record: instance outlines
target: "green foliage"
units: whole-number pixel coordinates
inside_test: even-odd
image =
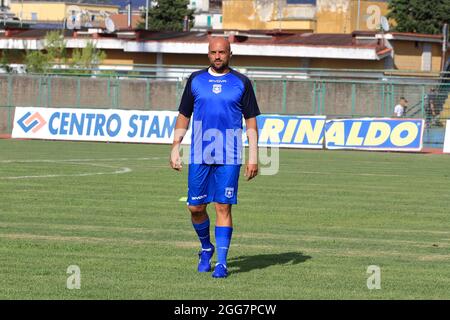
[[[389,7],[390,11],[387,17],[395,20],[397,24],[394,29],[395,31],[402,32],[409,32],[429,34],[441,34],[444,23],[450,23],[450,0],[390,0]]]
[[[28,72],[37,73],[47,73],[55,63],[60,64],[67,64],[68,60],[68,55],[66,45],[63,34],[59,31],[52,31],[47,33],[44,42],[44,49],[39,51],[35,50],[26,50],[25,59],[26,68]],[[74,49],[72,56],[72,60],[69,65],[73,69],[84,69],[82,70],[76,70],[75,73],[92,73],[88,70],[83,70],[96,67],[106,58],[106,54],[102,51],[97,49],[93,42],[89,41],[85,47],[81,49]],[[61,70],[54,70],[55,74],[61,72]],[[71,71],[64,70],[64,73],[71,73]]]
[[[59,31],[51,31],[47,33],[45,39],[46,43],[45,45],[45,49],[50,58],[53,62],[62,63],[66,63],[67,56],[66,43],[64,39],[64,35]]]
[[[106,57],[106,53],[96,48],[96,45],[91,41],[89,41],[84,48],[80,49],[75,49],[72,54],[72,60],[69,66],[73,69],[83,69],[76,73],[91,73],[91,71],[85,69],[91,69],[97,67]]]
[[[0,69],[1,69],[10,74],[13,70],[10,65],[10,64],[15,62],[13,61],[21,61],[23,58],[23,54],[20,50],[14,49],[11,49],[7,50],[3,50],[1,54],[0,63]]]
[[[6,71],[4,72],[10,73],[11,71],[11,67],[9,65],[8,60],[5,54],[2,54],[1,58],[0,59],[0,69]]]
[[[51,65],[51,61],[49,55],[41,51],[30,51],[26,50],[25,60],[26,68],[27,72],[36,73],[46,73],[50,67]]]
[[[44,49],[40,51],[32,50],[26,50],[25,56],[25,60],[26,68],[28,72],[37,73],[44,73],[48,72],[51,67],[53,63],[65,63],[67,56],[66,44],[63,35],[61,31],[51,31],[46,34],[44,42]]]
[[[194,24],[194,18],[193,16],[194,10],[188,8],[187,6],[189,2],[188,0],[159,0],[157,5],[149,9],[149,29],[157,31],[183,31],[183,25],[184,17],[188,15],[190,28],[192,28]],[[138,27],[144,29],[145,27],[145,11],[142,16],[144,21],[139,24]]]

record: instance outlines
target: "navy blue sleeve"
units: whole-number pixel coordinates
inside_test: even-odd
[[[192,93],[191,86],[192,80],[194,76],[192,73],[186,84],[181,100],[178,111],[182,114],[188,118],[190,118],[193,112],[194,104],[194,97]]]
[[[245,78],[244,85],[244,92],[241,100],[242,106],[242,112],[245,119],[247,119],[255,117],[261,114],[256,99],[253,88],[251,82],[248,78]]]

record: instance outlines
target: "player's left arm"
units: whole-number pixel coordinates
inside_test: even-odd
[[[253,117],[245,120],[246,124],[246,130],[249,146],[249,158],[245,170],[245,176],[247,177],[247,181],[253,179],[258,173],[258,131],[256,117]]]
[[[243,114],[246,124],[246,130],[249,146],[249,159],[246,165],[245,170],[245,175],[248,181],[252,179],[258,174],[258,134],[257,121],[256,117],[261,113],[258,106],[253,88],[250,80],[247,77],[244,82],[245,86],[244,94],[241,101],[243,106]]]

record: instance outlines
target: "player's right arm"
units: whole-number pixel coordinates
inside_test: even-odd
[[[177,118],[175,126],[174,137],[171,150],[170,160],[169,160],[171,168],[178,171],[182,170],[182,164],[180,154],[180,146],[183,139],[188,129],[191,115],[192,115],[194,107],[194,99],[191,88],[191,83],[194,75],[191,75],[188,80],[185,87],[181,100],[179,108],[179,114]]]
[[[176,122],[174,134],[174,139],[172,144],[170,160],[170,166],[174,169],[178,171],[182,170],[182,164],[180,154],[180,146],[189,126],[190,118],[186,117],[181,113],[179,113]]]

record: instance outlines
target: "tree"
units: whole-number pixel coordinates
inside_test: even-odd
[[[66,45],[62,32],[58,31],[52,31],[47,33],[44,42],[44,46],[43,50],[26,50],[25,61],[27,72],[38,73],[46,73],[51,69],[54,64],[67,64],[68,56]],[[72,59],[69,64],[72,69],[91,69],[99,65],[106,58],[106,54],[102,51],[96,48],[96,46],[92,41],[88,41],[85,47],[81,49],[75,49],[72,54]],[[82,70],[81,73],[90,73],[90,70]],[[58,70],[53,71],[58,73]],[[81,71],[76,70],[77,73]]]
[[[188,0],[158,0],[157,5],[149,9],[148,13],[149,25],[149,30],[162,31],[183,31],[184,17],[187,16],[189,20],[189,25],[191,29],[194,24],[193,9],[188,9]],[[144,21],[139,23],[138,28],[145,29],[145,11],[141,16]]]
[[[14,71],[10,64],[13,63],[17,63],[17,61],[22,61],[24,57],[21,51],[22,50],[14,49],[10,49],[8,50],[4,50],[1,52],[0,65],[0,71],[2,70],[7,73],[10,73]]]
[[[67,59],[66,41],[65,41],[63,33],[60,31],[51,31],[46,34],[45,41],[45,49],[49,57],[52,62],[61,63],[65,63]]]
[[[78,68],[83,69],[91,69],[97,67],[106,57],[106,53],[96,48],[96,45],[92,41],[88,41],[85,47],[81,49],[75,49],[72,54],[71,68],[78,69]],[[90,70],[83,70],[82,73],[90,73]]]
[[[41,51],[34,51],[36,50],[31,51],[27,50],[25,56],[25,60],[26,68],[27,72],[36,73],[46,73],[48,70],[51,64],[48,55]]]
[[[431,34],[441,34],[443,25],[450,22],[450,0],[390,0],[389,7],[390,12],[387,16],[387,18],[395,20],[396,25],[395,25],[394,30],[400,32],[409,32]]]
[[[25,56],[25,60],[26,68],[28,72],[39,73],[43,73],[47,72],[51,68],[53,63],[65,63],[67,56],[66,47],[66,43],[63,35],[61,31],[51,31],[46,34],[44,41],[44,48],[42,51],[30,50],[26,50]]]

